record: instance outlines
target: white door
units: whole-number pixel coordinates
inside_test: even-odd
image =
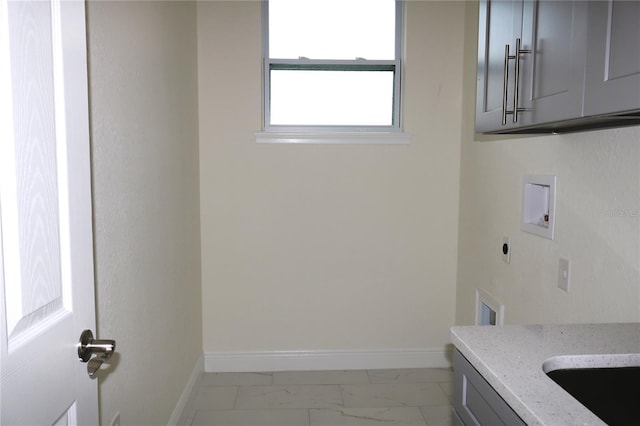
[[[80,1],[46,1],[0,0],[0,328],[0,425],[98,424],[97,383],[87,376],[87,364],[78,362],[77,343],[83,329],[94,329],[95,323],[87,79],[85,20],[84,3]]]

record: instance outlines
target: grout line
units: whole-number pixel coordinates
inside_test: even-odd
[[[370,372],[370,371],[372,371],[367,369],[366,371],[367,377],[369,381],[369,384],[372,384]]]
[[[341,400],[341,405],[344,409],[345,405],[345,402],[343,392],[343,386],[341,383],[339,386],[338,384],[338,389]]]
[[[417,407],[426,425],[429,426],[429,422],[427,418],[426,418],[424,413],[422,409],[421,411],[421,407]]]
[[[237,409],[237,404],[239,392],[240,386],[238,385],[236,385],[236,392],[233,405],[233,409]]]

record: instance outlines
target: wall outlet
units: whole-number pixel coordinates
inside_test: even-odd
[[[120,418],[120,414],[121,413],[117,412],[112,419],[111,424],[111,426],[121,426]]]
[[[570,275],[570,261],[565,258],[559,258],[558,279],[558,288],[559,288],[567,292],[569,291]]]
[[[509,264],[510,262],[511,247],[510,238],[509,236],[504,236],[501,248],[501,258],[505,263]]]

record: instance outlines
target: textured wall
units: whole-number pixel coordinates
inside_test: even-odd
[[[197,110],[195,4],[188,2],[92,2],[87,3],[90,74],[98,325],[98,335],[117,340],[116,368],[100,379],[101,424],[109,425],[114,414],[121,411],[122,425],[166,424],[201,353],[201,332]]]
[[[465,66],[463,129],[460,204],[460,233],[456,321],[460,324],[473,324],[475,316],[475,288],[483,288],[505,305],[505,323],[597,322],[639,321],[640,317],[639,234],[639,211],[640,127],[636,127],[561,135],[517,138],[474,136],[472,127],[474,110],[477,3],[468,3]],[[522,177],[526,174],[549,174],[557,176],[557,194],[556,237],[553,241],[519,231],[522,196]],[[569,294],[557,288],[558,257],[567,257],[571,262],[571,286]],[[511,235],[511,264],[502,263],[500,256],[503,235]]]
[[[404,127],[413,137],[412,144],[403,146],[355,145],[256,145],[254,133],[261,130],[261,79],[260,1],[200,2],[198,6],[201,201],[204,341],[204,352],[279,350],[383,349],[425,348],[443,350],[449,339],[448,327],[454,322],[461,100],[464,4],[459,2],[408,2],[404,110]]]

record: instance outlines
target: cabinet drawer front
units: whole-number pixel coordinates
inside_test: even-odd
[[[454,408],[452,415],[452,426],[465,426],[464,422],[461,420],[455,409]]]
[[[526,426],[523,421],[464,357],[456,350],[454,354],[454,408],[461,421],[467,426],[476,425],[495,426],[493,425]]]
[[[465,412],[479,425],[495,425],[497,426],[505,424],[497,413],[492,408],[490,404],[483,398],[482,394],[469,379],[466,375],[463,375],[463,384],[462,405]]]

